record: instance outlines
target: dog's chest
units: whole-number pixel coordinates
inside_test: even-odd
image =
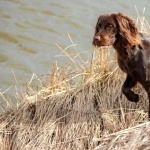
[[[126,73],[129,74],[133,69],[133,65],[130,61],[120,58],[118,58],[118,64],[121,70]],[[131,66],[131,64],[132,64],[132,65]]]
[[[143,62],[143,57],[141,52],[136,50],[137,51],[132,51],[132,53],[128,54],[128,57],[120,57],[119,55],[118,60],[118,64],[122,71],[128,74],[129,74],[133,75],[131,74],[136,71],[137,72],[142,70],[146,67],[143,66],[145,66]]]

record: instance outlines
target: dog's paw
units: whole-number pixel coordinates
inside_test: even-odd
[[[129,96],[128,95],[127,99],[132,102],[136,102],[135,103],[139,102],[139,95],[137,94],[133,94]]]

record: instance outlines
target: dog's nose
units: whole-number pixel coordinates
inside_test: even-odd
[[[100,41],[101,37],[100,39],[100,36],[96,36],[95,35],[94,40],[96,40]]]

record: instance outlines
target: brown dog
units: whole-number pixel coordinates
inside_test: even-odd
[[[102,15],[99,17],[96,25],[95,32],[93,40],[93,45],[98,47],[105,46],[113,45],[113,46],[117,53],[117,58],[119,66],[127,75],[126,79],[122,87],[122,91],[123,93],[127,98],[129,100],[133,102],[138,102],[139,100],[139,95],[134,93],[131,89],[131,88],[135,86],[138,81],[142,86],[143,86],[146,91],[148,95],[149,101],[149,111],[148,116],[150,121],[150,83],[148,79],[149,79],[150,75],[150,37],[147,36],[139,32],[136,25],[135,21],[126,15],[125,15],[121,13],[111,13],[113,14],[108,14]]]

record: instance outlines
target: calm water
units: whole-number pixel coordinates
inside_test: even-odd
[[[123,12],[131,16],[136,19],[137,15],[134,6],[136,5],[140,14],[142,14],[143,8],[146,7],[145,15],[150,24],[150,4],[149,0],[131,0],[114,0],[116,1],[108,0],[43,0],[45,1],[37,0],[0,0],[0,92],[3,92],[10,87],[10,89],[6,92],[5,96],[6,98],[10,97],[15,103],[15,99],[13,95],[13,91],[15,91],[15,85],[20,88],[24,83],[28,83],[33,73],[37,75],[41,75],[49,72],[52,67],[53,62],[57,61],[61,64],[67,62],[67,57],[54,57],[61,54],[61,52],[55,44],[56,43],[60,45],[63,49],[71,44],[71,43],[67,34],[68,32],[75,44],[79,44],[76,47],[79,52],[83,52],[88,51],[81,56],[87,61],[91,56],[92,50],[93,48],[91,44],[92,38],[94,32],[94,28],[98,15],[101,14],[111,12]],[[73,49],[68,49],[69,53],[73,53]],[[3,98],[0,95],[1,102]]]

